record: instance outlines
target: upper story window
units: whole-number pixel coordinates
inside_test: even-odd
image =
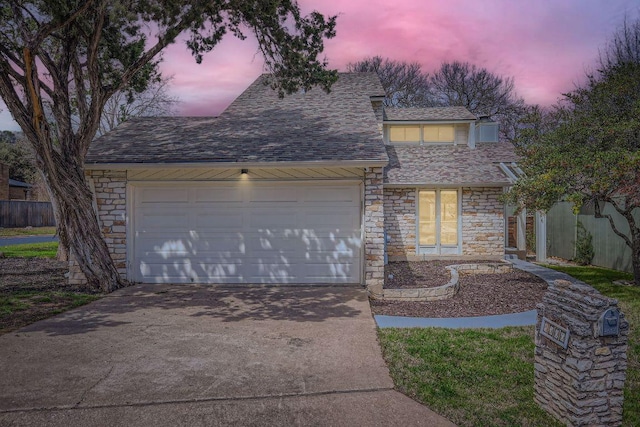
[[[389,126],[389,138],[390,142],[421,142],[421,130],[419,125],[413,125],[411,126]]]
[[[394,143],[453,143],[455,140],[455,129],[453,124],[439,124],[437,125],[390,125],[388,134],[389,142]]]
[[[423,128],[423,142],[454,142],[455,138],[455,133],[453,125],[424,125]]]

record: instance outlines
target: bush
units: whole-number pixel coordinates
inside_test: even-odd
[[[587,231],[583,224],[579,220],[577,223],[576,252],[575,260],[573,261],[580,265],[590,265],[594,256],[594,252],[592,240],[593,240],[591,233]]]

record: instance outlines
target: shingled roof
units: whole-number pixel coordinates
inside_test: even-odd
[[[499,168],[499,162],[514,162],[518,160],[512,143],[477,143],[474,150],[465,145],[388,145],[387,149],[390,161],[385,170],[384,184],[391,185],[460,185],[505,186],[510,184],[508,178]]]
[[[461,121],[476,120],[476,116],[464,107],[385,107],[385,120],[394,121]]]
[[[280,99],[275,91],[265,84],[266,76],[261,76],[247,89],[218,117],[160,117],[131,119],[93,142],[87,155],[86,162],[89,168],[94,164],[169,163],[290,162],[349,162],[385,164],[388,158],[369,97],[385,95],[376,73],[342,73],[328,95],[318,87]]]

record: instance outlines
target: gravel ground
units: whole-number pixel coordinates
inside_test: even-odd
[[[438,301],[424,302],[384,301],[372,300],[371,305],[374,314],[387,315],[442,318],[449,317],[464,317],[505,314],[532,310],[542,299],[547,287],[547,283],[533,275],[515,269],[512,273],[460,276],[460,291],[452,298]],[[401,283],[401,279],[410,280],[416,276],[406,272],[421,272],[424,277],[418,277],[422,286],[439,286],[448,282],[450,276],[443,266],[462,263],[447,261],[430,261],[426,262],[390,263],[391,268],[398,268],[406,273],[394,277],[393,287],[416,287],[415,283]],[[392,266],[392,264],[412,264],[403,266]]]
[[[65,276],[67,269],[67,264],[54,259],[34,258],[6,258],[0,260],[0,293],[5,293],[17,291],[56,291],[87,292],[87,289],[75,286],[68,285]]]

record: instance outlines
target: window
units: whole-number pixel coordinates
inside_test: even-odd
[[[455,138],[454,125],[425,125],[423,128],[423,142],[454,142]]]
[[[416,125],[414,126],[391,126],[389,129],[389,140],[392,142],[420,142],[420,126]]]
[[[419,200],[418,207],[419,211],[418,232],[419,253],[434,254],[458,254],[459,232],[458,233],[459,218],[459,202],[457,190],[420,190],[418,194]]]
[[[392,125],[388,127],[389,142],[394,143],[410,142],[417,143],[453,143],[455,140],[455,130],[454,125]]]

